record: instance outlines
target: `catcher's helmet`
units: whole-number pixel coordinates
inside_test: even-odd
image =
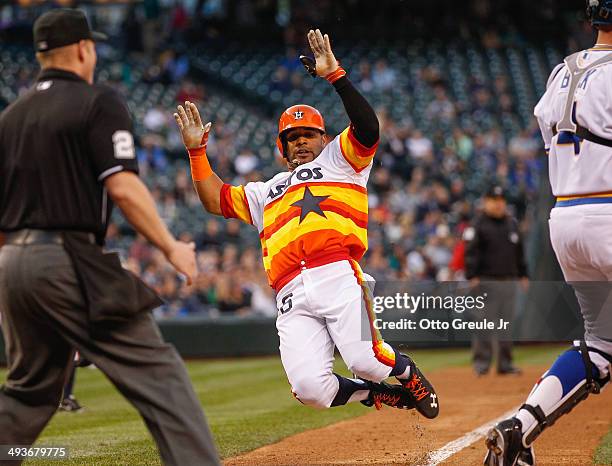
[[[281,154],[286,158],[283,137],[284,134],[287,130],[300,127],[305,128],[310,128],[315,129],[325,134],[325,126],[323,117],[317,109],[307,105],[299,104],[287,108],[280,117],[279,122],[278,136],[276,142],[278,148]]]
[[[587,0],[587,9],[586,7],[587,18],[593,26],[597,26],[612,25],[612,0]]]

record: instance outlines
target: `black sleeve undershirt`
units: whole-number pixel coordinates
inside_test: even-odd
[[[357,141],[366,147],[372,147],[379,141],[379,123],[376,115],[372,107],[351,82],[348,77],[344,76],[333,83],[334,88],[341,98],[346,111],[353,127],[353,131]]]

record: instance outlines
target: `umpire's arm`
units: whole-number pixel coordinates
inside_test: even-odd
[[[135,173],[125,171],[109,176],[105,181],[105,186],[111,198],[120,209],[133,227],[166,255],[169,255],[177,242],[165,225],[158,214],[154,201],[148,189]]]
[[[124,171],[112,175],[105,179],[105,186],[110,196],[123,213],[128,222],[154,245],[163,252],[166,257],[176,270],[187,277],[187,283],[191,284],[197,273],[194,253],[195,245],[191,243],[186,243],[176,240],[168,230],[158,214],[154,201],[148,189],[136,174],[132,172]]]

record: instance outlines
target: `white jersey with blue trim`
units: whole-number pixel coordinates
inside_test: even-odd
[[[570,72],[567,66],[563,63],[555,67],[549,79],[546,91],[535,108],[534,112],[539,124],[546,148],[549,153],[549,176],[553,194],[559,198],[595,194],[612,194],[612,148],[586,140],[582,140],[570,133],[561,132],[555,135],[555,126],[563,117],[569,89]],[[576,103],[573,114],[573,121],[598,136],[612,141],[612,65],[606,64],[587,71],[578,83],[574,98]],[[612,53],[612,48],[595,48],[582,51],[577,64],[582,68]]]

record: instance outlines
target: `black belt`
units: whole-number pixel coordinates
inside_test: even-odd
[[[586,128],[579,125],[577,125],[577,128],[574,134],[580,138],[587,140],[591,142],[609,147],[612,147],[612,140],[607,139],[596,135],[591,132]],[[557,131],[555,127],[553,127],[553,136],[557,134]]]
[[[74,236],[77,236],[83,240],[91,244],[95,244],[95,236],[93,233],[77,232],[70,232],[32,229],[24,229],[12,232],[7,234],[5,244],[10,245],[24,246],[29,245],[52,244],[62,245],[64,241],[63,235],[67,233]]]

